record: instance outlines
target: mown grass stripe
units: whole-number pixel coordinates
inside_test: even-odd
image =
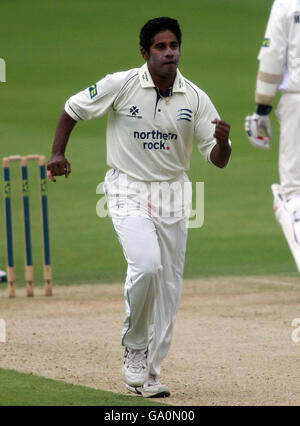
[[[165,404],[139,397],[123,395],[101,390],[95,389],[80,385],[75,385],[38,376],[0,368],[0,406],[160,406]]]

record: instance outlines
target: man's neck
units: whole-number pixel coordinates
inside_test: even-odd
[[[161,93],[164,93],[165,91],[173,86],[175,80],[176,74],[175,75],[175,76],[171,78],[165,78],[167,79],[161,78],[153,78],[153,75],[152,78],[154,83]]]
[[[165,91],[173,86],[176,76],[177,71],[173,76],[170,76],[166,77],[166,78],[155,75],[152,74],[150,68],[149,70],[150,74],[155,85],[159,90],[162,93],[166,92]]]

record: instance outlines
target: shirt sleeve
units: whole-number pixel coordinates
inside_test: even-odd
[[[64,108],[67,114],[71,116],[75,120],[89,120],[103,116],[113,104],[123,84],[126,72],[121,72],[119,73],[109,74],[101,80],[91,86],[69,98],[66,102]]]
[[[215,129],[215,125],[211,123],[214,119],[220,118],[218,113],[211,101],[209,97],[203,92],[201,93],[200,104],[198,110],[195,116],[195,137],[199,150],[206,160],[206,161],[211,162],[210,158],[210,154],[213,148],[216,144],[216,139],[213,137]]]

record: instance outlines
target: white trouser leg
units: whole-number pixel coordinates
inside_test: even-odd
[[[156,224],[157,233],[161,252],[162,265],[161,278],[158,284],[155,301],[151,327],[151,334],[148,357],[149,373],[156,376],[160,376],[160,364],[166,356],[170,348],[172,339],[174,325],[180,302],[182,286],[182,277],[183,273],[185,256],[187,233],[187,229],[185,220],[174,218],[162,219],[160,217]]]
[[[173,192],[180,195],[177,202],[173,203],[173,209],[167,217],[156,213],[160,211],[158,199],[152,191],[149,197],[150,184],[146,184],[141,191],[139,187],[140,183],[128,178],[124,179],[117,171],[112,170],[107,173],[105,181],[105,188],[108,200],[108,208],[128,265],[125,287],[126,306],[126,315],[122,337],[122,344],[132,349],[143,349],[148,346],[148,362],[151,375],[160,376],[160,364],[167,354],[171,344],[174,323],[178,310],[181,293],[187,233],[187,219],[184,215],[186,211],[185,204],[190,204],[189,196],[181,198],[180,189],[189,180],[184,174],[176,182],[180,186]],[[165,207],[170,205],[163,203]]]
[[[127,275],[124,290],[126,300],[125,304],[126,314],[122,336],[122,344],[132,349],[143,349],[148,346],[149,338],[149,326],[152,315],[154,299],[161,267],[160,249],[157,238],[155,227],[151,220],[143,217],[135,216],[130,216],[120,220],[113,217],[113,223],[123,249],[124,255],[128,264]]]
[[[282,189],[280,185],[273,184],[271,188],[274,196],[274,208],[275,216],[277,220],[281,226],[288,244],[293,256],[299,272],[300,272],[300,196],[298,195],[292,196],[286,200],[282,193]]]

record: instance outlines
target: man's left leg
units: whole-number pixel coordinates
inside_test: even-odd
[[[161,251],[161,262],[162,264],[161,277],[157,291],[154,307],[151,329],[151,333],[148,358],[150,375],[160,377],[160,365],[170,349],[175,321],[178,311],[180,302],[182,287],[182,281],[185,257],[187,233],[186,219],[174,218],[159,218],[156,225],[158,238]]]
[[[171,345],[175,321],[178,311],[181,297],[182,287],[182,281],[184,266],[187,235],[187,218],[174,218],[159,218],[156,224],[158,238],[161,251],[161,260],[162,266],[161,275],[157,290],[152,319],[148,358],[149,372],[149,380],[143,387],[141,391],[144,397],[159,396],[169,396],[170,392],[167,386],[161,384],[159,380],[161,369],[160,365],[167,355]]]

